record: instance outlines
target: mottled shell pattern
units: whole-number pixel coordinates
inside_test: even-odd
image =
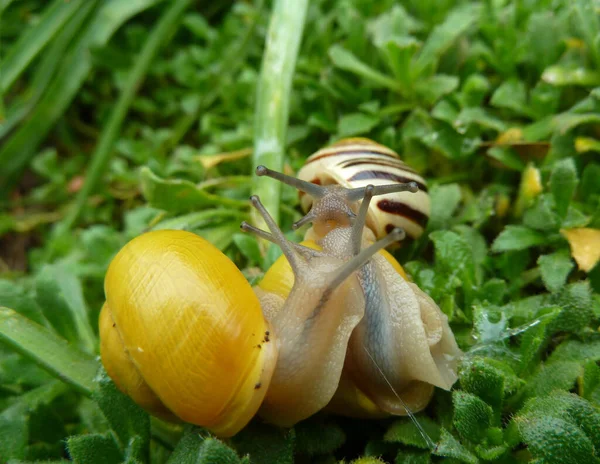
[[[398,154],[389,148],[365,138],[350,138],[342,140],[311,155],[298,173],[299,179],[320,185],[336,184],[348,188],[365,187],[370,184],[375,186],[396,183],[416,182],[419,189],[418,193],[402,192],[382,195],[372,202],[367,219],[367,225],[380,239],[396,227],[404,228],[408,237],[416,239],[423,233],[430,214],[430,200],[425,180],[401,160]],[[302,207],[305,212],[309,210],[312,204],[312,197],[301,192],[300,197]]]

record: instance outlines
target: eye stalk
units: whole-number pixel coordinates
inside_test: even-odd
[[[323,186],[292,177],[270,169],[262,165],[257,167],[256,172],[257,176],[267,176],[293,187],[313,197],[312,207],[309,212],[292,226],[294,231],[308,223],[312,223],[319,236],[324,236],[329,231],[337,227],[345,227],[350,225],[358,218],[354,210],[358,201],[364,201],[369,194],[369,199],[367,203],[367,208],[364,212],[363,224],[365,224],[368,212],[368,207],[371,197],[393,193],[406,192],[415,193],[419,191],[418,184],[414,181],[402,183],[354,188],[348,188],[338,185],[329,185]]]

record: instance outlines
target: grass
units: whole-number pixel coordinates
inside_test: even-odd
[[[600,267],[596,251],[600,248],[600,139],[600,20],[596,1],[384,1],[349,0],[200,2],[188,0],[75,1],[0,1],[0,307],[0,456],[3,462],[142,462],[371,463],[488,462],[591,463],[600,461]],[[252,175],[257,164],[296,173],[308,155],[330,142],[349,136],[366,136],[391,147],[427,179],[433,204],[425,236],[395,252],[414,281],[442,307],[466,356],[453,392],[438,391],[418,421],[437,445],[433,454],[413,424],[405,418],[362,421],[319,414],[285,431],[255,420],[232,440],[219,440],[192,426],[171,426],[148,417],[119,392],[98,368],[97,317],[104,299],[103,280],[109,261],[128,240],[151,228],[187,229],[212,241],[254,282],[279,255],[275,247],[260,248],[254,239],[239,233],[239,223],[250,218],[248,195],[258,192],[285,231],[300,217],[296,192],[284,185],[276,196]]]

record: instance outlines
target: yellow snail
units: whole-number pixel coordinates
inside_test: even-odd
[[[270,234],[243,223],[243,228],[280,246],[285,258],[274,264],[254,292],[234,264],[211,244],[193,234],[181,231],[154,231],[135,238],[118,253],[109,267],[105,282],[106,301],[100,316],[101,356],[105,368],[118,387],[150,412],[167,420],[178,419],[206,427],[220,437],[235,435],[257,413],[275,425],[290,426],[336,402],[361,415],[406,414],[406,403],[418,410],[428,401],[434,384],[448,389],[456,378],[454,370],[459,351],[444,316],[429,298],[402,277],[401,267],[383,248],[404,236],[398,227],[376,242],[365,226],[371,196],[401,191],[417,191],[416,183],[346,189],[338,186],[322,187],[258,167],[257,174],[271,176],[300,188],[314,198],[313,210],[300,224],[311,221],[316,240],[296,244],[288,241],[256,196],[251,200],[269,227]],[[404,399],[384,386],[386,380]],[[401,307],[405,302],[408,306],[407,321]],[[357,215],[355,206],[364,198]],[[405,344],[418,343],[417,350]],[[408,363],[407,356],[418,356]]]
[[[417,239],[423,232],[430,214],[430,200],[425,180],[401,160],[398,154],[389,148],[365,138],[347,138],[320,150],[308,157],[298,174],[299,179],[320,185],[338,185],[348,188],[363,188],[370,184],[376,186],[394,183],[399,184],[416,183],[418,191],[410,193],[406,192],[393,192],[380,195],[377,200],[371,203],[367,218],[367,227],[380,239],[395,227],[402,227],[409,238]],[[306,213],[312,206],[312,197],[300,192],[301,206]]]

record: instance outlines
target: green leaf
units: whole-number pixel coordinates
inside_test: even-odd
[[[329,49],[328,54],[334,65],[334,66],[358,75],[368,81],[370,85],[378,87],[385,87],[398,92],[402,91],[398,82],[375,69],[367,65],[359,59],[351,52],[338,45],[334,45]]]
[[[562,362],[547,363],[540,366],[537,372],[529,380],[524,393],[526,397],[546,396],[555,390],[562,390],[567,391],[571,389],[575,383],[576,379],[582,374],[583,370],[579,363],[570,361]]]
[[[113,464],[123,462],[123,456],[113,436],[109,434],[104,435],[98,434],[91,434],[89,435],[82,435],[71,437],[67,439],[67,448],[72,459],[76,462],[94,464]]]
[[[96,380],[98,387],[93,394],[93,398],[98,404],[119,441],[121,449],[131,448],[130,458],[144,462],[148,461],[150,436],[150,420],[148,414],[118,389],[102,369],[101,374],[97,376]],[[133,441],[137,442],[135,447],[131,447]]]
[[[478,463],[478,459],[443,427],[441,430],[441,437],[436,449],[433,454],[444,457],[449,457],[465,463],[472,464]]]
[[[580,385],[580,392],[581,396],[600,407],[600,367],[596,361],[588,361],[584,367],[584,373],[582,381]]]
[[[492,245],[491,250],[495,252],[501,252],[519,250],[523,250],[535,246],[541,245],[547,243],[547,237],[544,235],[529,228],[515,225],[508,225],[505,228],[495,240]]]
[[[340,137],[345,137],[365,134],[369,132],[379,123],[379,119],[376,117],[362,113],[353,113],[341,117],[338,123],[338,133]]]
[[[20,396],[16,400],[12,405],[2,411],[0,415],[0,456],[5,458],[9,457],[14,458],[24,458],[27,452],[26,448],[28,443],[31,439],[35,438],[32,434],[31,419],[32,415],[37,411],[50,404],[58,397],[66,393],[68,389],[63,383],[53,380]]]
[[[527,105],[527,101],[526,88],[523,82],[514,79],[503,82],[496,90],[491,97],[491,105],[496,107],[509,109],[520,115],[529,116],[533,116],[532,112]]]
[[[578,182],[576,166],[572,158],[567,158],[558,162],[554,166],[550,179],[549,186],[555,201],[556,209],[559,216],[563,219],[565,218],[568,208],[577,186]]]
[[[62,336],[71,342],[80,342],[81,347],[91,353],[97,352],[97,339],[90,324],[88,310],[83,293],[81,281],[70,269],[63,265],[52,264],[43,266],[36,279],[36,285],[37,301],[47,318]]]
[[[455,76],[453,76],[438,74],[425,79],[418,80],[415,85],[415,92],[429,105],[433,105],[441,98],[446,95],[451,93],[457,89],[459,85],[459,79]]]
[[[296,438],[294,429],[288,430],[264,424],[254,423],[245,428],[234,437],[232,439],[233,444],[240,455],[249,455],[253,464],[292,464],[294,461],[294,454]]]
[[[253,237],[247,234],[235,234],[233,237],[233,241],[237,247],[248,260],[253,263],[260,265],[262,262],[262,256],[258,244],[257,240]]]
[[[88,354],[80,351],[73,347],[65,340],[59,337],[48,329],[32,322],[10,309],[6,308],[0,308],[0,340],[12,348],[38,364],[43,368],[86,395],[90,395],[94,387],[94,378],[98,369],[98,364],[95,358]]]
[[[241,462],[234,450],[230,448],[221,441],[214,438],[201,436],[197,428],[190,427],[186,432],[171,455],[167,463],[170,464],[239,464]]]
[[[538,259],[538,264],[544,284],[549,291],[555,292],[561,289],[565,284],[568,276],[574,266],[569,253],[567,250],[560,250],[554,253],[546,255],[541,255]]]
[[[600,85],[600,73],[581,67],[567,67],[560,65],[554,65],[545,69],[541,76],[542,80],[550,84],[558,86],[595,86]]]
[[[21,287],[18,283],[6,280],[0,279],[0,306],[10,307],[27,318],[41,325],[48,324],[43,314],[41,309],[37,304],[33,297]]]
[[[145,198],[151,206],[174,213],[189,212],[213,206],[222,206],[233,207],[237,209],[250,205],[246,201],[235,200],[208,193],[205,189],[198,188],[195,184],[189,181],[178,179],[168,180],[162,179],[154,174],[149,168],[143,167],[140,172],[141,188]]]
[[[544,459],[548,462],[575,463],[597,463],[599,459],[595,457],[594,444],[590,438],[594,437],[597,441],[600,422],[600,415],[582,400],[578,400],[572,395],[557,393],[551,397],[535,399],[528,402],[519,416],[515,419],[522,437],[533,456]]]
[[[384,436],[384,441],[392,443],[400,443],[405,445],[417,447],[423,449],[429,449],[429,445],[424,438],[413,422],[407,418],[396,420],[387,430]],[[435,442],[439,441],[440,433],[440,427],[434,420],[422,415],[416,417],[426,434]]]
[[[402,450],[398,452],[395,460],[395,464],[429,464],[431,461],[429,453],[423,452],[413,452]]]
[[[548,330],[552,332],[564,331],[565,332],[575,332],[587,327],[593,315],[592,307],[591,290],[589,282],[583,281],[565,286],[560,292],[552,296],[549,304],[555,304],[563,309],[554,320],[548,325]]]
[[[432,74],[436,68],[441,56],[452,46],[454,42],[470,28],[476,22],[480,15],[480,10],[479,5],[468,4],[458,7],[451,11],[446,17],[443,23],[435,27],[425,42],[421,51],[413,64],[413,72],[415,77],[421,77],[425,74]]]
[[[467,363],[463,363],[463,367],[460,372],[460,383],[465,392],[471,393],[479,397],[486,403],[492,406],[496,410],[500,410],[503,404],[505,385],[505,376],[503,372],[492,365],[483,358],[476,357],[471,360]]]
[[[560,344],[552,353],[548,359],[548,363],[554,362],[571,361],[582,363],[590,361],[600,361],[600,340],[593,339],[585,342],[577,340],[568,340]]]

